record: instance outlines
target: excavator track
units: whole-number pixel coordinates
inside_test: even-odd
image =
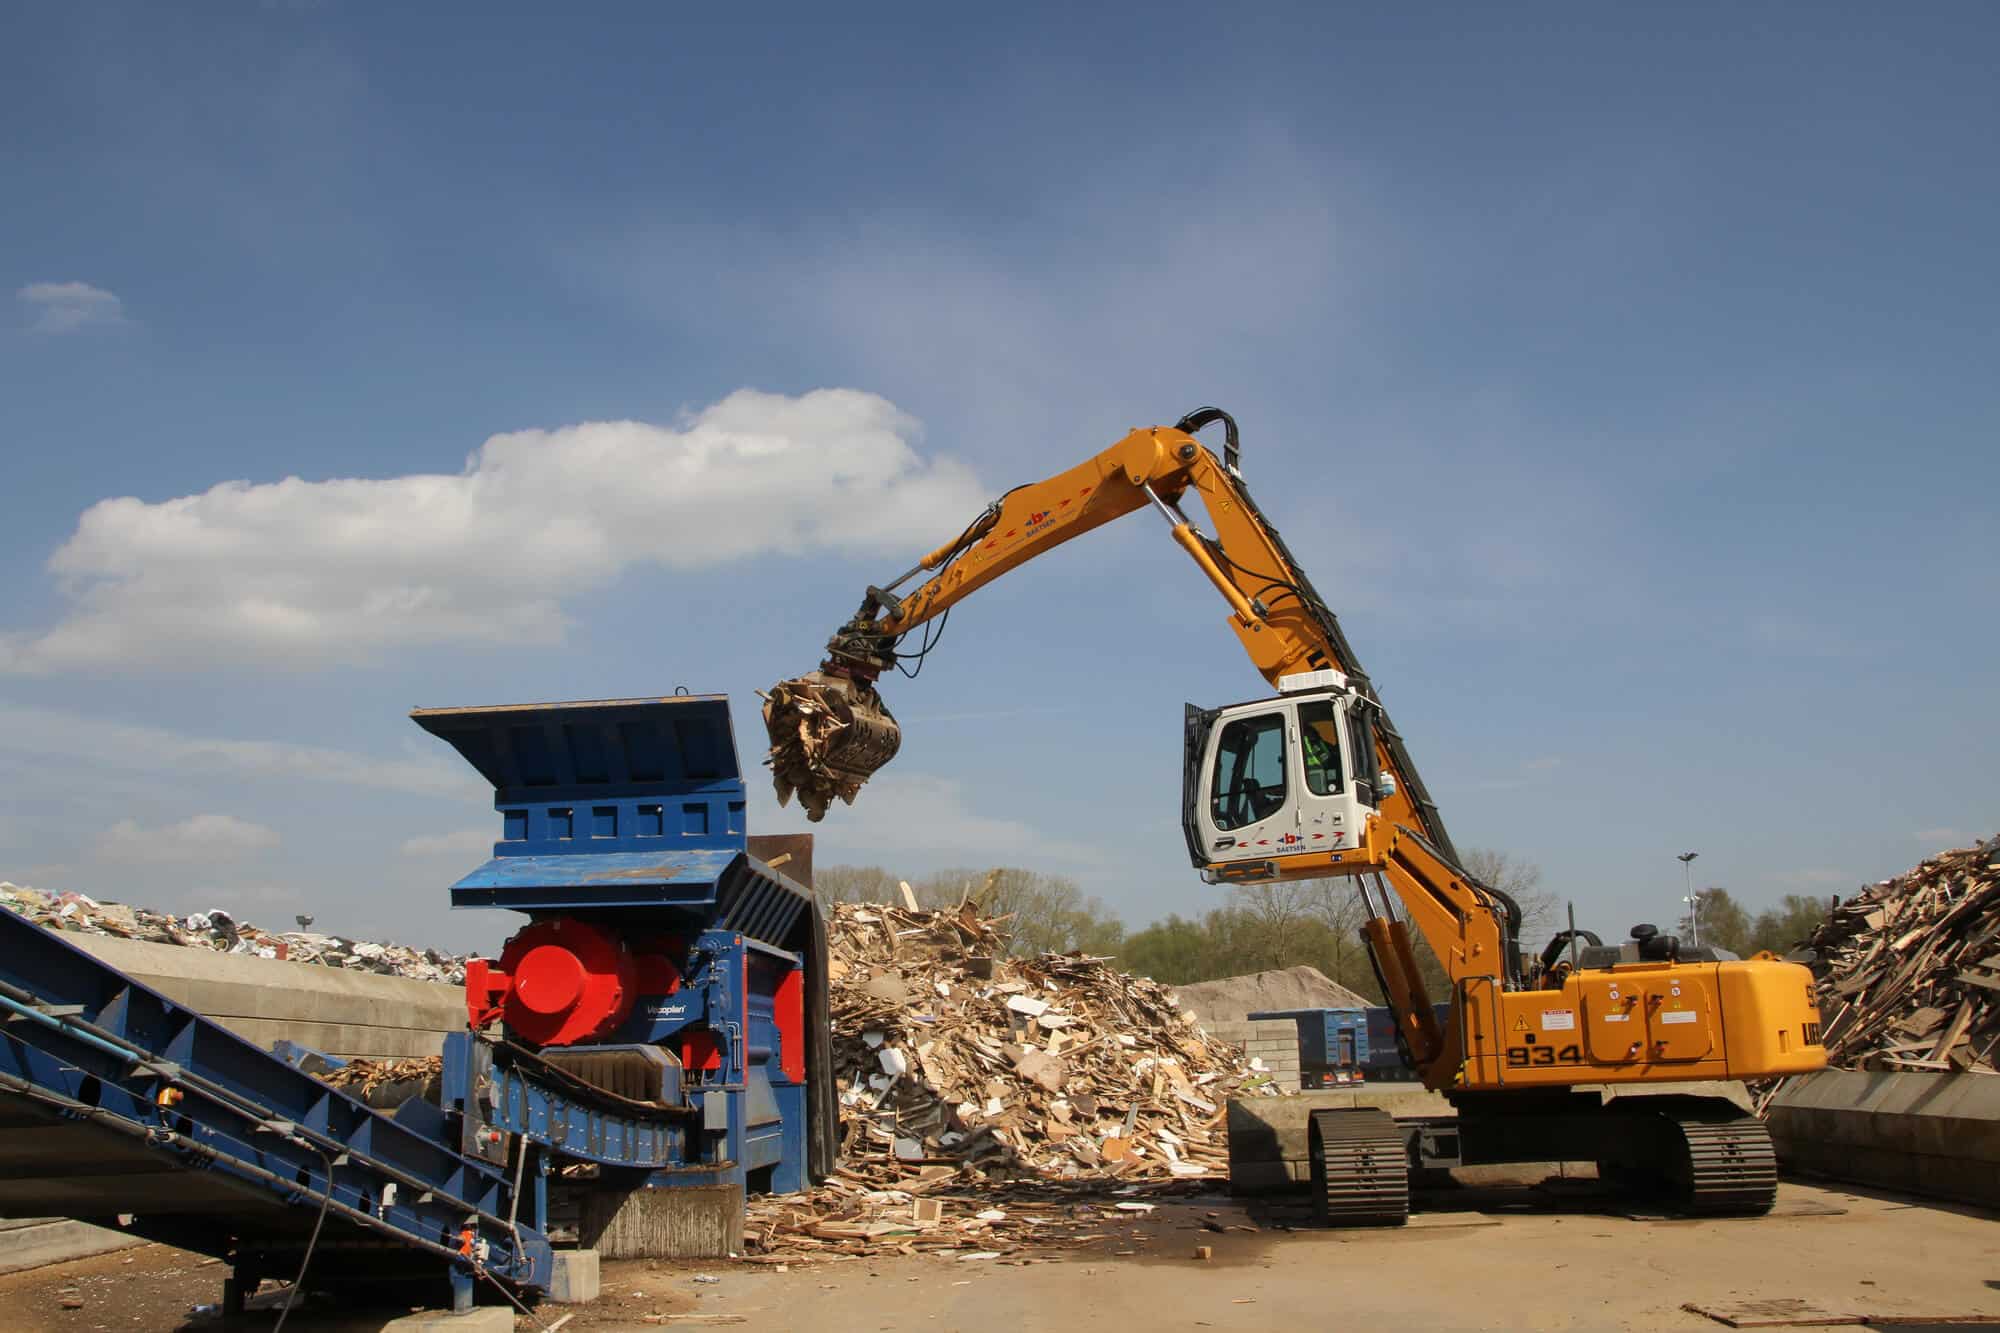
[[[1327,1226],[1394,1226],[1406,1223],[1409,1209],[1409,1163],[1405,1137],[1392,1117],[1381,1109],[1324,1109],[1311,1113],[1308,1128],[1308,1148],[1315,1219]]]
[[[1709,1119],[1674,1116],[1666,1117],[1679,1129],[1686,1156],[1671,1176],[1681,1196],[1677,1201],[1685,1212],[1703,1215],[1760,1215],[1769,1211],[1775,1202],[1777,1175],[1775,1152],[1766,1123],[1752,1114],[1730,1119]]]

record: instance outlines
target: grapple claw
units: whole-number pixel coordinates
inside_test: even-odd
[[[810,821],[819,822],[836,796],[850,805],[863,784],[896,755],[900,745],[900,728],[869,681],[822,670],[780,682],[764,694],[763,714],[770,743],[766,763],[771,769],[780,807],[796,794]]]

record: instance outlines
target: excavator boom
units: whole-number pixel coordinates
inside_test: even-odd
[[[1167,520],[1171,536],[1229,605],[1228,623],[1263,677],[1275,688],[1287,676],[1331,669],[1377,705],[1380,764],[1399,790],[1381,806],[1384,816],[1416,829],[1454,861],[1458,857],[1437,808],[1337,620],[1242,483],[1236,423],[1220,409],[1204,406],[1170,427],[1136,428],[1113,446],[1061,474],[1011,490],[970,521],[959,533],[885,588],[871,587],[855,614],[833,634],[820,670],[776,686],[765,697],[765,719],[772,743],[771,762],[781,804],[795,792],[816,821],[835,797],[851,803],[860,786],[896,753],[900,735],[875,685],[905,655],[899,647],[904,637],[943,620],[961,600],[1028,561],[1113,520],[1151,505]],[[1217,422],[1225,426],[1225,449],[1220,460],[1192,434]],[[1180,507],[1191,491],[1200,498],[1215,535],[1202,533]],[[1324,867],[1300,862],[1291,877],[1328,873]],[[928,576],[900,597],[895,590],[921,574]]]

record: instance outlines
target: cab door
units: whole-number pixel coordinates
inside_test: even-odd
[[[1319,852],[1344,850],[1358,844],[1364,836],[1367,816],[1372,813],[1373,780],[1363,752],[1364,740],[1353,726],[1352,710],[1346,697],[1335,695],[1300,697],[1294,704],[1298,742],[1298,831],[1302,843],[1293,850]]]
[[[1206,713],[1189,707],[1183,813],[1196,866],[1268,858],[1299,849],[1301,842],[1294,757],[1297,744],[1295,709],[1287,700],[1270,700]]]

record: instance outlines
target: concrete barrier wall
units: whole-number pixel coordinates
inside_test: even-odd
[[[0,1275],[132,1247],[144,1242],[117,1231],[65,1219],[0,1219]]]
[[[1259,1058],[1279,1087],[1296,1092],[1301,1086],[1301,1069],[1297,1025],[1290,1020],[1203,1022],[1202,1027],[1211,1037],[1244,1048],[1246,1058]]]
[[[163,994],[265,1048],[285,1038],[343,1058],[403,1058],[439,1054],[445,1033],[465,1028],[466,1016],[461,987],[342,969],[79,933],[67,933],[63,938]]]
[[[2000,1208],[2000,1076],[1966,1073],[1827,1071],[1791,1080],[1772,1102],[1766,1114],[1782,1167],[1787,1171],[1882,1187],[1915,1194]]]

